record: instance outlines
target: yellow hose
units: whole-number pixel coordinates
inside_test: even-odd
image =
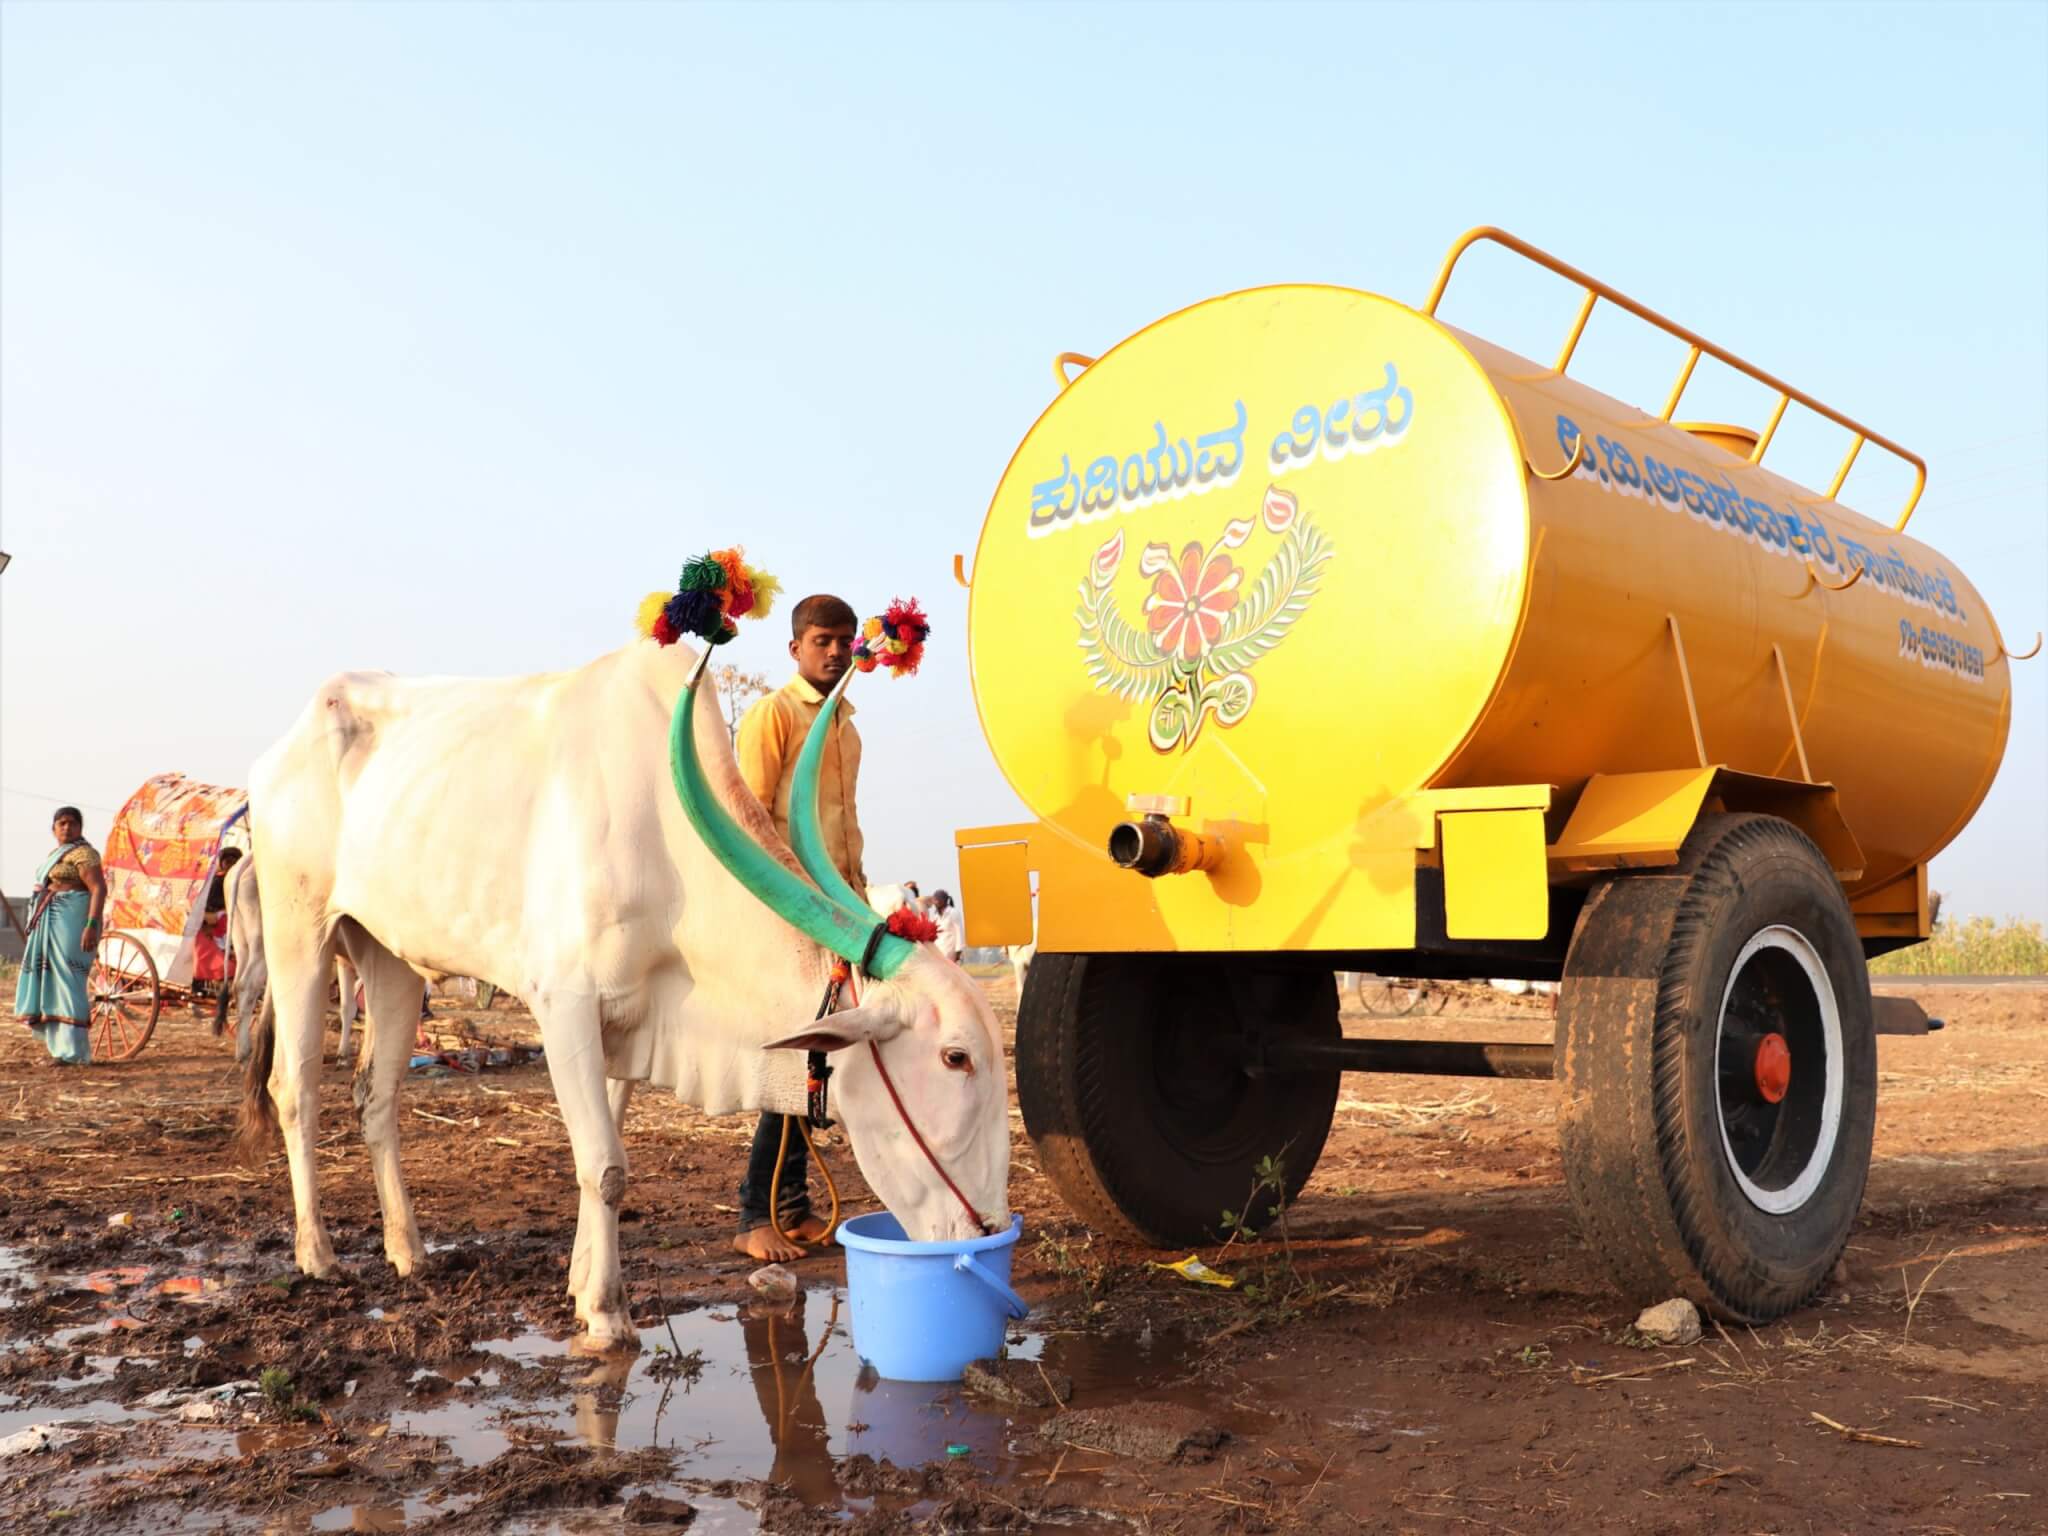
[[[784,1116],[771,1186],[770,1207],[770,1224],[775,1233],[786,1242],[801,1246],[803,1242],[781,1227],[779,1204],[780,1184],[788,1147],[790,1125],[796,1124],[811,1157],[816,1163],[828,1189],[831,1213],[826,1229],[817,1241],[821,1244],[829,1243],[839,1222],[840,1198],[828,1165],[819,1153],[811,1136],[807,1121],[796,1116]]]
[[[830,1215],[826,1228],[818,1240],[821,1244],[830,1243],[840,1219],[840,1198],[828,1165],[816,1147],[806,1121],[799,1119],[797,1123],[811,1157],[815,1161],[827,1187],[830,1203]]]

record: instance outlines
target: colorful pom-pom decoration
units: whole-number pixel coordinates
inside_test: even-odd
[[[737,619],[765,617],[781,585],[771,574],[744,563],[742,550],[737,547],[709,552],[684,563],[676,591],[650,593],[640,604],[636,620],[636,631],[666,647],[690,634],[713,646],[727,643],[738,635]]]
[[[927,914],[913,907],[905,906],[892,913],[886,921],[887,930],[895,936],[919,943],[937,942],[938,930],[936,922]]]
[[[853,664],[861,673],[869,672],[880,666],[898,677],[915,673],[922,659],[925,642],[930,632],[930,624],[916,600],[899,598],[893,601],[882,615],[868,619],[862,626],[853,650]]]

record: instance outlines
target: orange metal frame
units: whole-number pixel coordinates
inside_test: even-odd
[[[1749,457],[1749,463],[1760,465],[1790,403],[1795,401],[1852,434],[1852,442],[1826,495],[1831,501],[1839,494],[1865,442],[1873,443],[1914,468],[1914,486],[1893,528],[1903,531],[1924,490],[1927,474],[1925,460],[1905,448],[1574,267],[1498,228],[1484,225],[1466,232],[1450,249],[1421,313],[1434,316],[1458,261],[1470,247],[1483,241],[1497,244],[1581,287],[1585,297],[1554,365],[1556,373],[1565,373],[1597,302],[1602,298],[1688,345],[1690,350],[1661,412],[1661,419],[1670,422],[1702,354],[1710,356],[1776,392],[1779,398]]]

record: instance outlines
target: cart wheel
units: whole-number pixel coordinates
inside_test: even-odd
[[[1573,940],[1558,1007],[1561,1140],[1567,1185],[1585,1234],[1633,1303],[1684,1295],[1731,1321],[1762,1322],[1797,1308],[1817,1293],[1847,1243],[1868,1173],[1875,1119],[1876,1059],[1867,968],[1843,891],[1817,847],[1791,823],[1759,814],[1703,817],[1685,845],[1676,875],[1613,878],[1593,890]]]
[[[1078,1216],[1102,1232],[1159,1246],[1204,1241],[1217,1233],[1224,1210],[1246,1211],[1258,1162],[1273,1155],[1284,1165],[1284,1199],[1294,1199],[1317,1163],[1334,1115],[1339,1072],[1250,1077],[1244,1069],[1245,1036],[1258,1026],[1324,1041],[1342,1037],[1332,973],[1263,974],[1230,964],[1174,957],[1039,954],[1028,973],[1017,1022],[1016,1072],[1020,1107],[1043,1169]],[[1245,1219],[1262,1226],[1279,1203],[1277,1192],[1263,1191]]]
[[[161,1011],[162,997],[157,969],[147,949],[131,935],[114,931],[103,937],[89,976],[91,995],[90,1045],[93,1061],[122,1061],[135,1058],[146,1047]]]
[[[1442,999],[1426,981],[1384,977],[1363,973],[1358,976],[1355,991],[1359,1006],[1369,1015],[1380,1017],[1405,1017],[1419,1012],[1434,1013],[1442,1008]]]

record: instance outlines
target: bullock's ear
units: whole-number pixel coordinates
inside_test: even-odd
[[[765,1050],[779,1049],[834,1052],[865,1041],[884,1042],[900,1031],[900,1023],[892,1013],[869,1007],[858,1007],[832,1014],[806,1027],[801,1032],[766,1042],[760,1047]]]

